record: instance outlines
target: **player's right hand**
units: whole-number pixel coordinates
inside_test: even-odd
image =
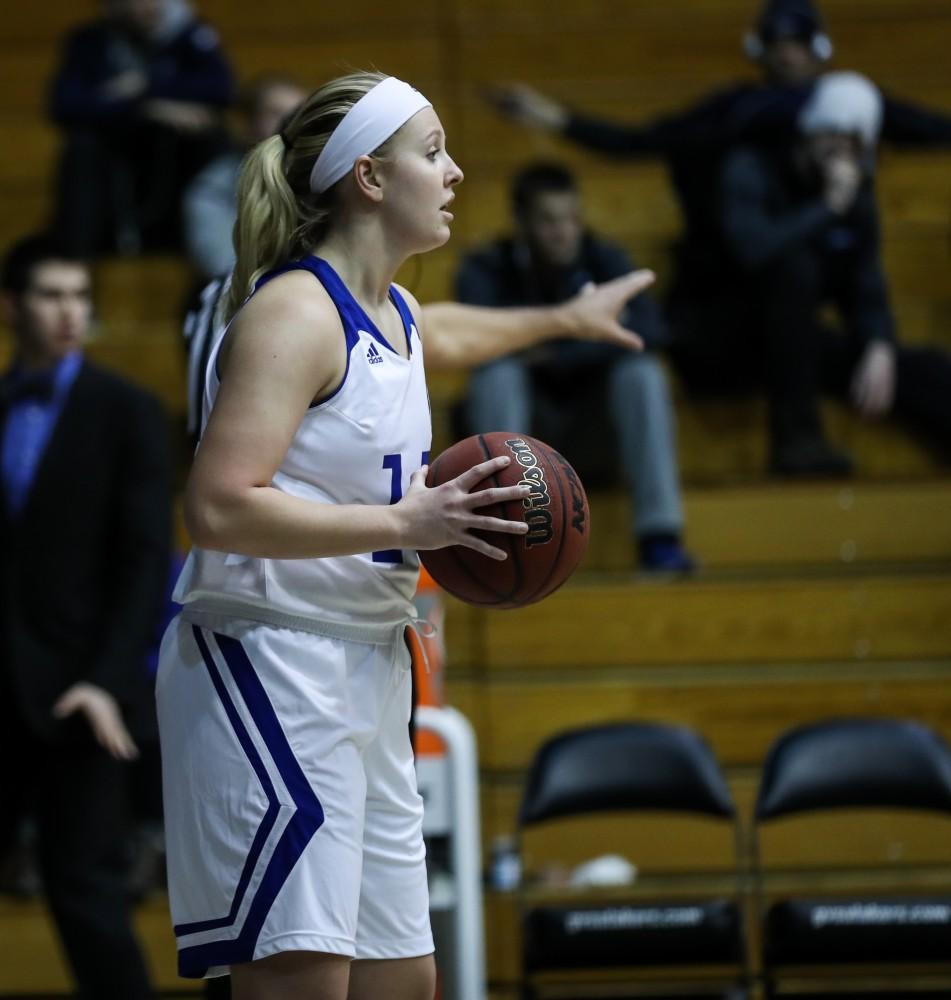
[[[529,486],[492,487],[470,492],[476,486],[494,473],[499,472],[510,464],[512,458],[500,456],[478,464],[455,478],[432,488],[426,486],[427,465],[413,473],[407,493],[392,509],[400,522],[400,547],[421,550],[437,549],[453,545],[461,545],[500,561],[507,558],[506,552],[472,533],[473,529],[510,534],[525,534],[529,529],[527,523],[477,513],[478,509],[498,503],[524,499],[530,492]]]

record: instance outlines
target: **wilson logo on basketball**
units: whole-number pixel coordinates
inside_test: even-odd
[[[505,440],[505,445],[509,448],[522,469],[520,484],[529,486],[532,492],[522,502],[526,511],[525,520],[529,527],[529,531],[525,538],[526,547],[549,543],[553,539],[552,516],[550,510],[550,495],[543,469],[539,466],[537,457],[526,442],[521,437]]]

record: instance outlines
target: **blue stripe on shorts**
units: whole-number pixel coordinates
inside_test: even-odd
[[[296,807],[296,811],[282,833],[248,909],[243,926],[236,938],[180,948],[178,959],[179,975],[188,978],[201,978],[212,967],[250,961],[258,938],[270,908],[307,845],[324,820],[323,809],[294,755],[271,703],[245,651],[237,639],[217,633],[212,633],[251,717]],[[204,931],[233,926],[265,843],[276,821],[280,804],[268,773],[223,681],[200,628],[193,625],[193,634],[210,677],[240,744],[261,784],[268,801],[268,807],[252,842],[228,915],[224,917],[178,925],[174,933],[179,937]]]

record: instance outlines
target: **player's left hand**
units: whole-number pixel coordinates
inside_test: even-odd
[[[515,500],[524,501],[530,491],[525,483],[504,487],[491,487],[472,492],[474,487],[510,465],[511,457],[497,456],[474,466],[455,478],[434,487],[427,487],[425,481],[429,466],[424,466],[411,476],[409,488],[401,501],[386,509],[399,517],[401,547],[423,550],[437,549],[452,545],[462,545],[493,559],[502,560],[507,559],[507,551],[491,544],[473,531],[525,534],[529,527],[523,520],[494,517],[478,513],[480,509]]]
[[[627,303],[654,283],[656,275],[650,270],[638,270],[598,285],[590,284],[577,295],[559,307],[564,313],[572,337],[585,340],[602,341],[637,351],[643,350],[644,346],[642,339],[621,325],[618,318]]]
[[[894,401],[896,378],[895,348],[887,342],[878,341],[868,344],[853,375],[850,391],[851,398],[854,406],[863,417],[872,418],[886,415],[891,409]]]
[[[57,719],[65,719],[78,711],[84,715],[97,741],[113,758],[121,760],[134,760],[138,755],[138,750],[123,720],[118,703],[110,693],[97,685],[86,682],[78,682],[65,691],[53,706],[52,713]]]

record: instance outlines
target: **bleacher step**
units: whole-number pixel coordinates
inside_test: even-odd
[[[819,719],[839,717],[897,717],[921,720],[951,739],[951,656],[940,661],[924,663],[854,664],[830,662],[781,666],[696,668],[680,670],[589,672],[580,664],[573,675],[506,676],[502,673],[486,678],[450,677],[447,683],[449,701],[470,718],[477,734],[482,769],[507,773],[525,768],[538,745],[558,732],[585,725],[636,720],[679,723],[694,728],[707,739],[725,766],[754,767],[761,763],[770,744],[784,729]]]
[[[446,627],[450,667],[504,676],[516,670],[521,675],[556,671],[587,672],[596,667],[611,668],[790,663],[939,660],[951,653],[951,575],[934,572],[911,572],[902,574],[707,581],[702,579],[657,583],[631,581],[570,583],[544,601],[516,611],[492,612],[449,601]]]
[[[762,483],[740,487],[696,488],[685,491],[686,538],[704,570],[787,568],[811,566],[852,567],[874,564],[951,562],[951,479],[940,478],[906,483],[843,480],[835,483]],[[591,495],[591,542],[582,569],[629,571],[636,565],[630,534],[631,508],[628,497],[617,491]]]

